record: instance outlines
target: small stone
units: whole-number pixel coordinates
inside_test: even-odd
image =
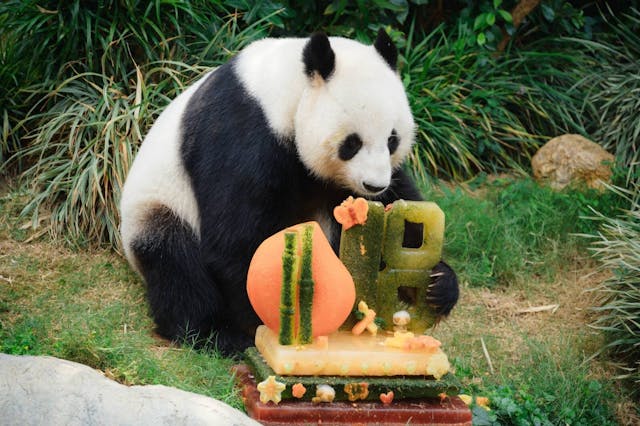
[[[534,178],[540,182],[547,182],[554,190],[560,190],[569,185],[584,185],[589,188],[603,190],[604,184],[610,181],[612,174],[612,167],[615,157],[596,143],[576,134],[567,134],[552,139],[539,149],[531,160]]]

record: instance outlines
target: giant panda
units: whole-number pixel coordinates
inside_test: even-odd
[[[172,101],[157,119],[142,144],[128,174],[120,201],[122,243],[127,259],[145,280],[150,311],[160,335],[176,341],[188,340],[200,345],[213,342],[222,353],[231,354],[251,345],[258,320],[249,303],[246,291],[246,275],[252,255],[262,240],[290,225],[311,220],[317,221],[337,252],[340,232],[331,210],[350,194],[388,203],[398,199],[419,200],[422,196],[401,167],[411,150],[414,139],[414,122],[403,86],[396,69],[397,51],[387,34],[380,30],[373,46],[316,32],[308,38],[265,39],[253,42],[227,63],[205,75]],[[448,315],[458,299],[458,283],[454,272],[443,262],[435,267],[427,300],[442,317]]]

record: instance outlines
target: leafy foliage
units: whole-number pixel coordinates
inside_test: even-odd
[[[392,26],[404,29],[409,21],[409,15],[414,9],[428,4],[428,0],[360,0],[356,1],[338,0],[328,0],[309,2],[296,2],[288,0],[279,1],[265,0],[256,1],[240,0],[226,0],[225,4],[243,13],[243,21],[249,24],[264,20],[274,26],[274,35],[306,34],[321,30],[333,35],[339,35],[357,39],[366,42],[372,42],[372,37],[381,26]]]
[[[513,20],[511,13],[503,8],[505,6],[502,0],[494,0],[491,2],[485,1],[479,2],[478,6],[479,10],[473,20],[472,33],[471,38],[467,39],[468,44],[476,43],[479,47],[486,47],[494,51],[498,42],[503,37],[502,30],[509,34],[513,34],[515,30],[512,24]],[[473,12],[471,6],[462,11],[461,16],[462,23],[470,21],[470,16]]]
[[[465,391],[471,394],[489,398],[490,411],[476,404],[472,404],[473,424],[486,426],[515,425],[519,426],[540,425],[550,426],[555,425],[615,425],[611,395],[612,387],[610,382],[592,377],[586,364],[582,362],[584,356],[576,346],[566,341],[562,343],[528,338],[520,351],[517,368],[505,367],[503,372],[493,379],[489,379],[486,387],[479,387],[472,381]],[[473,379],[473,372],[457,369],[457,375]]]

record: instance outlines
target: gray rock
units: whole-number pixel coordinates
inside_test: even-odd
[[[51,357],[15,356],[0,354],[0,423],[4,425],[260,425],[241,412],[215,399],[165,386],[157,385],[127,387],[111,380],[87,366]]]

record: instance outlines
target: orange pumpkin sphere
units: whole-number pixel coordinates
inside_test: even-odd
[[[311,224],[313,228],[312,245],[312,278],[314,282],[314,290],[312,302],[312,333],[314,337],[327,335],[337,330],[344,322],[353,308],[355,301],[355,286],[350,273],[335,253],[317,222],[309,222],[291,227],[277,233],[265,240],[257,249],[250,264],[247,279],[247,291],[249,299],[256,313],[265,325],[277,333],[280,325],[280,308],[282,281],[282,257],[284,250],[284,232],[296,230],[301,238],[305,226]],[[302,239],[298,237],[298,255],[301,255]],[[299,324],[298,308],[295,315],[296,331]],[[296,295],[295,306],[299,305]]]

